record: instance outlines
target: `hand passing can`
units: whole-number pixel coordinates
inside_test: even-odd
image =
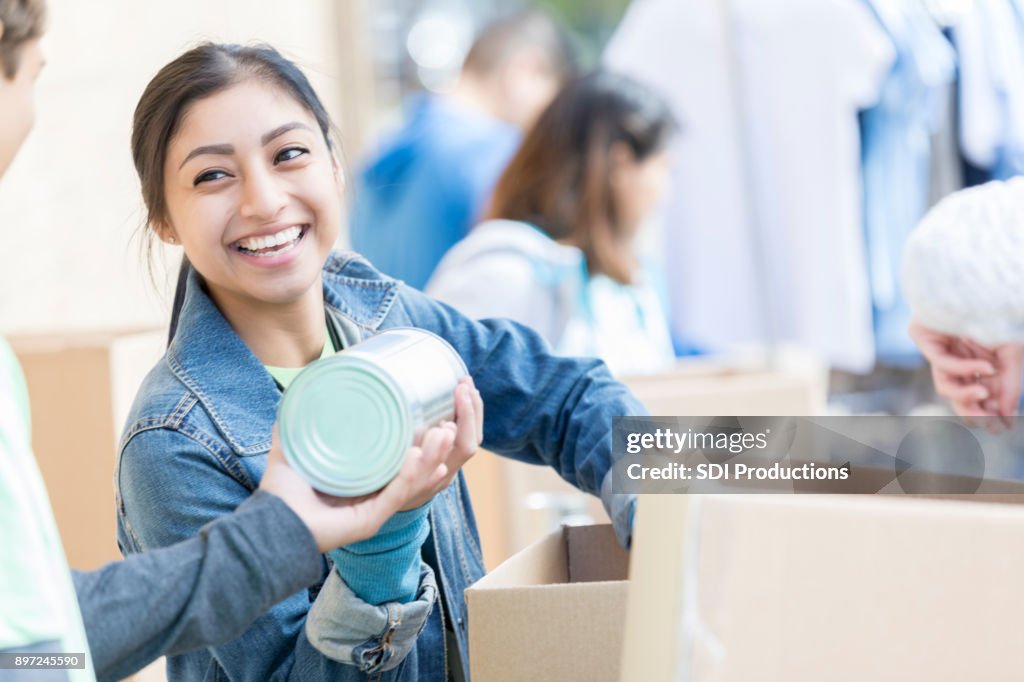
[[[335,496],[356,496],[370,493],[386,485],[400,470],[406,452],[431,427],[454,418],[454,391],[460,379],[469,374],[464,363],[452,346],[436,335],[418,328],[389,329],[330,357],[312,363],[297,376],[285,392],[278,410],[278,423],[283,452],[290,465],[316,489]]]

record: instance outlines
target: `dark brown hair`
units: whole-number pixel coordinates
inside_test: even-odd
[[[615,144],[624,143],[639,162],[666,148],[669,137],[677,127],[668,105],[658,96],[631,78],[605,71],[597,71],[569,83],[556,97],[526,134],[521,146],[498,181],[488,210],[489,217],[532,223],[554,239],[569,241],[583,250],[591,274],[602,273],[621,283],[631,283],[636,264],[627,243],[626,231],[620,221],[612,187],[612,152]]]
[[[6,79],[12,79],[17,74],[23,49],[26,43],[41,36],[45,27],[46,6],[44,0],[0,0],[0,19],[3,23],[3,34],[0,38],[0,66]]]
[[[325,108],[306,77],[298,67],[272,47],[265,45],[244,46],[235,44],[203,43],[189,50],[162,68],[148,84],[135,110],[131,142],[132,154],[147,212],[147,224],[150,228],[145,243],[147,250],[151,248],[153,231],[166,226],[168,218],[164,192],[164,168],[169,146],[183,118],[192,104],[249,78],[255,78],[275,85],[291,96],[313,115],[329,149],[336,150],[331,134],[335,129]],[[190,265],[187,258],[183,258],[174,299],[169,338],[173,338],[183,300]]]

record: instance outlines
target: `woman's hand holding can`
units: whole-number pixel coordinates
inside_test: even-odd
[[[425,452],[430,448],[432,457],[434,448],[438,449],[446,468],[446,473],[436,481],[431,488],[409,502],[402,510],[414,509],[428,502],[435,495],[448,487],[460,469],[476,452],[483,439],[484,408],[481,396],[470,377],[464,377],[455,388],[455,422],[446,422],[430,429],[425,433],[420,446],[411,448],[407,457],[413,455],[418,450]]]
[[[451,480],[446,462],[453,451],[454,432],[438,427],[428,443],[426,437],[421,447],[411,448],[397,476],[379,491],[359,497],[336,497],[316,491],[304,478],[289,465],[282,453],[275,428],[270,452],[260,488],[281,498],[305,524],[313,536],[320,551],[324,552],[374,536],[383,524],[399,510],[420,506]]]

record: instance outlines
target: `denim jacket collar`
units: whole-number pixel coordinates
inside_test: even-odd
[[[194,268],[190,273],[177,332],[167,351],[167,359],[173,373],[197,398],[235,452],[242,456],[265,453],[269,448],[271,433],[280,396],[277,386],[262,364],[231,327],[201,285]],[[390,279],[365,279],[345,272],[347,266],[354,262],[351,255],[331,254],[323,269],[325,305],[335,314],[345,318],[366,334],[372,334],[384,319],[397,296],[398,283]],[[231,427],[245,424],[240,430]]]
[[[372,268],[366,260],[351,252],[333,252],[328,258],[323,269],[325,303],[369,332],[375,331],[387,316],[399,293],[399,282],[383,275]]]

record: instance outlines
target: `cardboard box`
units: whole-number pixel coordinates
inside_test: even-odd
[[[768,495],[642,496],[637,513],[621,680],[688,680],[699,682],[826,680],[834,681],[973,680],[1022,680],[1019,652],[1024,648],[1024,631],[1018,626],[1024,607],[1024,553],[1015,541],[1024,531],[1024,504],[1024,495],[1018,493],[996,497],[966,496],[956,499],[925,499],[918,497],[835,495]]]
[[[671,371],[662,374],[627,377],[623,380],[654,415],[674,416],[680,415],[735,416],[763,415],[774,416],[824,414],[827,372],[806,355],[790,350],[778,352],[770,367],[761,355],[742,358],[700,358],[683,361]],[[608,522],[607,515],[597,497],[582,493],[565,481],[551,468],[526,464],[481,451],[464,468],[477,517],[486,567],[490,569],[565,523],[599,524]]]
[[[618,681],[627,593],[628,554],[619,547],[610,525],[564,527],[518,553],[467,590],[471,674],[474,682],[511,681],[535,682]]]
[[[115,510],[113,476],[117,446],[127,414],[141,381],[163,353],[166,340],[165,331],[141,330],[114,330],[89,333],[63,333],[14,336],[8,339],[23,368],[30,396],[33,447],[50,499],[69,564],[77,569],[92,569],[121,557],[115,542]]]
[[[742,356],[719,357],[711,356],[682,359],[670,372],[626,377],[622,379],[654,416],[804,416],[824,414],[826,407],[828,373],[826,368],[807,354],[793,349],[781,349],[769,356],[762,353],[753,353]]]
[[[468,484],[481,541],[485,566],[490,571],[516,553],[565,524],[588,525],[610,522],[599,498],[582,492],[565,481],[550,467],[532,465],[509,459],[481,449],[462,469]]]

